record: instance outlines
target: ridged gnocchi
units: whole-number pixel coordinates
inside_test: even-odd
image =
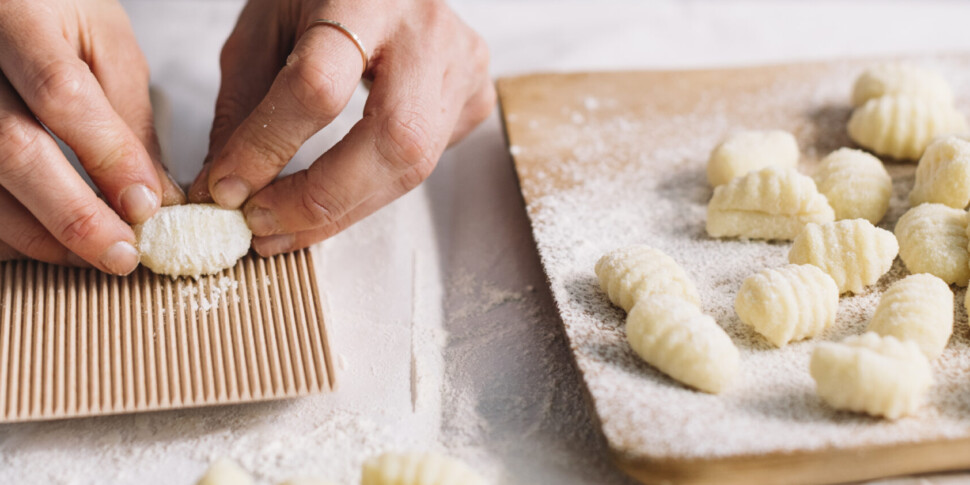
[[[847,148],[842,148],[831,153],[821,160],[815,178],[819,192],[823,194],[834,211],[836,220],[862,218],[876,224],[882,219],[888,209],[892,193],[892,179],[879,159],[864,151]]]
[[[899,249],[895,236],[888,231],[876,227],[864,219],[852,219],[823,224],[808,224],[805,228],[795,239],[789,253],[789,262],[795,264],[812,264],[819,267],[834,279],[841,293],[851,292],[858,293],[875,282],[890,269]]]
[[[939,204],[922,204],[908,210],[898,221],[894,230],[899,246],[899,255],[910,273],[928,273],[940,278],[948,284],[955,284],[966,287],[970,278],[970,260],[968,260],[968,240],[967,229],[970,220],[966,211]]]
[[[932,102],[901,95],[891,95],[869,100],[853,112],[848,123],[848,133],[854,142],[878,154],[900,159],[916,160],[921,156],[926,148],[934,138],[944,135],[965,133],[968,128],[966,118],[951,105],[942,103]]]
[[[700,300],[696,287],[681,266],[669,256],[661,251],[645,245],[635,245],[611,251],[600,258],[596,264],[595,269],[601,287],[615,305],[629,311],[639,299],[655,294],[668,294],[677,296],[695,305],[700,305]]]
[[[970,202],[970,141],[954,136],[949,136],[937,140],[930,144],[920,159],[916,170],[914,187],[909,195],[910,204],[915,205],[923,203],[939,203],[963,210]]]
[[[835,214],[825,197],[819,193],[813,180],[791,168],[770,167],[736,178],[727,184],[716,187],[708,206],[706,228],[711,237],[740,237],[744,238],[790,240],[796,236],[807,223],[823,223],[833,221]]]
[[[363,464],[361,485],[485,485],[485,480],[474,471],[463,463],[455,459],[435,453],[425,452],[423,453],[386,453],[368,460]]]
[[[740,358],[738,351],[729,337],[713,318],[702,313],[698,307],[680,298],[668,295],[653,295],[638,301],[627,317],[626,328],[628,342],[636,353],[645,361],[670,377],[687,385],[706,392],[715,393],[723,391],[734,378],[738,370]]]
[[[903,95],[949,105],[953,104],[954,98],[951,87],[945,79],[938,71],[927,68],[906,63],[886,63],[869,68],[858,77],[853,88],[851,100],[853,107],[861,106],[871,99],[877,98],[888,95]]]
[[[838,306],[839,290],[833,279],[815,265],[791,265],[767,269],[746,278],[743,282],[735,301],[735,310],[741,320],[778,347],[782,347],[792,341],[816,336],[834,323]]]
[[[929,362],[914,342],[901,341],[891,336],[880,336],[870,331],[862,335],[852,336],[840,342],[824,342],[817,345],[812,354],[810,362],[810,373],[816,384],[817,393],[826,403],[837,409],[868,413],[872,415],[895,419],[915,413],[922,403],[925,395],[933,382]]]
[[[729,136],[712,151],[707,166],[707,174],[710,184],[715,187],[729,182],[737,177],[753,171],[772,166],[796,168],[799,157],[799,148],[793,135],[785,131],[779,130],[757,131],[740,131]]]
[[[942,280],[930,274],[915,274],[895,282],[883,295],[866,330],[885,336],[892,336],[902,341],[911,341],[917,344],[925,356],[931,360],[938,358],[942,353],[953,331],[954,296],[948,285]]]

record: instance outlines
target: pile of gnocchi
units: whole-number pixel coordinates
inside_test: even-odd
[[[855,144],[881,156],[918,160],[914,186],[909,196],[911,207],[900,219],[892,232],[876,227],[888,211],[893,182],[879,158],[863,150],[842,147],[822,159],[812,177],[798,172],[799,148],[792,134],[782,131],[746,131],[732,134],[712,151],[706,172],[714,191],[707,210],[706,229],[710,237],[792,241],[787,265],[763,270],[744,279],[733,303],[739,320],[777,347],[817,336],[835,323],[840,295],[865,291],[889,271],[898,254],[911,274],[890,286],[883,294],[865,332],[837,342],[821,342],[814,348],[808,369],[821,399],[832,407],[891,419],[916,414],[933,382],[930,362],[941,355],[953,331],[954,296],[949,285],[967,286],[970,275],[968,252],[970,188],[970,145],[966,118],[954,108],[952,89],[938,72],[907,64],[889,64],[869,69],[856,80],[851,99],[854,109],[847,130]],[[626,332],[629,345],[645,361],[676,380],[702,391],[716,394],[729,387],[739,368],[739,352],[721,326],[700,310],[700,294],[681,266],[667,255],[651,247],[639,245],[610,251],[597,262],[595,270],[602,288],[613,303],[627,311]]]

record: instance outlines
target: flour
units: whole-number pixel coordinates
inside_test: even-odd
[[[215,282],[204,279],[194,281],[186,279],[181,280],[186,283],[179,291],[180,298],[179,303],[181,310],[187,306],[193,311],[207,312],[218,307],[221,301],[239,303],[240,299],[238,292],[239,282],[226,276],[222,276]],[[271,284],[267,278],[264,284]]]
[[[800,168],[807,173],[820,156],[850,143],[845,134],[847,94],[857,69],[847,64],[833,68],[816,79],[807,78],[794,82],[766,79],[764,89],[732,99],[733,111],[721,102],[700,102],[683,115],[659,116],[649,108],[629,118],[598,119],[580,128],[568,121],[549,127],[550,119],[533,120],[523,112],[516,113],[526,128],[534,122],[552,131],[540,155],[554,160],[541,168],[525,163],[523,190],[533,197],[529,207],[540,253],[573,350],[611,447],[632,457],[710,458],[737,455],[818,450],[831,446],[848,447],[880,445],[970,436],[970,406],[964,397],[970,393],[970,334],[963,305],[957,305],[954,335],[946,352],[934,365],[936,384],[919,416],[890,423],[831,410],[817,398],[808,370],[808,358],[816,341],[804,341],[777,350],[737,319],[732,303],[743,278],[757,271],[786,264],[789,244],[738,240],[713,240],[704,233],[705,208],[711,193],[703,172],[709,151],[730,129],[775,127],[794,131],[806,156]],[[740,378],[725,394],[713,396],[688,390],[639,360],[624,340],[624,312],[612,306],[599,288],[592,270],[597,259],[609,249],[636,243],[652,245],[676,259],[696,281],[706,311],[723,326],[743,354]],[[907,273],[898,260],[890,272],[868,293],[841,298],[836,324],[819,338],[834,341],[863,331],[883,289]],[[889,213],[880,226],[890,230],[907,207],[905,197],[912,185],[914,165],[888,165],[895,191]],[[967,69],[955,61],[942,60],[941,67],[960,93],[967,93]],[[958,289],[955,300],[962,303],[964,290]],[[603,98],[607,93],[583,93]],[[573,102],[582,107],[585,96]]]

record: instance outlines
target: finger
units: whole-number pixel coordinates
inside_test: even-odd
[[[77,57],[77,49],[70,45],[55,25],[26,8],[25,19],[0,26],[0,68],[37,118],[74,150],[82,165],[113,207],[129,222],[138,223],[153,215],[160,205],[162,188],[151,159],[141,141],[112,107],[88,65]],[[99,53],[87,53],[92,57],[92,64],[96,64]]]
[[[400,54],[386,53],[386,66],[375,66],[375,80],[361,121],[354,126],[345,138],[317,160],[309,169],[281,179],[256,194],[246,206],[247,219],[255,235],[262,236],[283,233],[295,233],[334,223],[361,203],[385,187],[393,184],[406,173],[413,173],[421,181],[430,174],[447,143],[466,95],[452,89],[442,90],[445,69],[441,63],[423,58],[420,64],[414,57],[421,51],[422,41],[414,41],[417,48]],[[392,79],[384,73],[395,73]]]
[[[344,108],[349,101],[360,79],[363,66],[361,55],[354,43],[339,30],[328,25],[318,25],[306,31],[301,37],[264,98],[238,127],[215,158],[209,174],[209,186],[213,199],[223,207],[232,208],[239,207],[251,195],[272,181],[306,141],[314,134],[330,123]]]
[[[95,194],[65,158],[55,142],[31,114],[4,79],[0,76],[0,185],[32,214],[65,247],[102,270],[115,274],[128,274],[137,266],[139,257],[134,245],[134,235],[131,228]]]
[[[463,139],[477,126],[491,115],[496,105],[496,99],[497,95],[491,80],[486,77],[486,83],[468,100],[463,108],[460,116],[449,141],[449,146],[453,145]]]
[[[26,259],[26,257],[18,252],[8,245],[1,240],[0,241],[0,262],[7,261]]]
[[[211,162],[204,162],[199,174],[193,182],[188,191],[188,198],[191,203],[212,203],[213,201],[208,188],[208,175]]]
[[[72,253],[51,235],[33,216],[29,211],[5,190],[0,187],[0,239],[19,254],[29,258],[51,263],[74,266],[91,267],[88,263],[76,255]],[[2,260],[2,250],[0,250],[0,260]]]

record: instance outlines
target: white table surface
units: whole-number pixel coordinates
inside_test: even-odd
[[[229,456],[255,475],[259,483],[275,483],[294,475],[316,475],[354,484],[361,459],[386,449],[437,449],[462,458],[498,483],[631,483],[609,464],[600,437],[584,406],[582,393],[539,262],[496,115],[463,142],[446,153],[435,173],[421,188],[315,249],[339,380],[336,393],[282,402],[52,422],[0,426],[0,483],[137,484],[191,484],[214,457]],[[491,44],[495,77],[538,70],[568,70],[703,67],[969,49],[970,4],[954,2],[728,2],[524,0],[454,1],[454,8]],[[125,3],[153,70],[153,82],[168,96],[173,119],[165,147],[176,178],[186,184],[194,177],[205,151],[218,79],[218,51],[241,5],[239,0],[132,0]],[[307,145],[293,165],[300,167],[344,133],[361,110],[364,92],[358,92],[346,114]],[[933,477],[932,483],[961,481],[963,476]]]

